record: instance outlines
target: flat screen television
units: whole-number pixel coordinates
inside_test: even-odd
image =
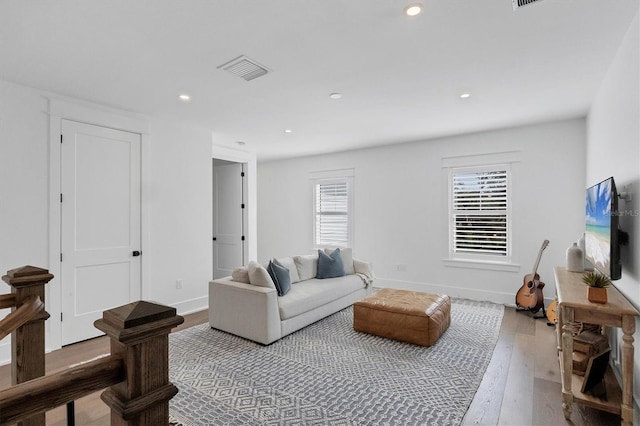
[[[621,279],[620,246],[618,224],[618,196],[613,176],[594,185],[586,190],[585,239],[585,258],[596,270],[614,280]]]

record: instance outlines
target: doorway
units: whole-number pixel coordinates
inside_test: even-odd
[[[213,279],[229,276],[235,268],[244,265],[247,259],[247,238],[246,234],[247,224],[247,185],[246,164],[213,158],[213,198]]]

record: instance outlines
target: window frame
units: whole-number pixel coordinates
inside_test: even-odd
[[[314,249],[323,248],[342,248],[353,247],[354,234],[353,219],[353,197],[353,187],[354,179],[352,170],[343,170],[345,171],[322,172],[313,173],[311,179],[312,191],[312,240]],[[318,241],[318,215],[323,213],[317,211],[317,190],[319,185],[327,184],[344,183],[346,186],[347,210],[344,216],[346,216],[347,237],[344,244],[332,244],[326,241]],[[334,212],[326,214],[333,216],[338,215]]]
[[[453,167],[449,168],[448,179],[448,224],[449,230],[448,235],[449,251],[448,260],[455,261],[487,263],[502,264],[511,264],[513,256],[512,231],[512,206],[513,202],[512,193],[513,179],[511,163],[502,163],[500,164],[463,166]],[[505,172],[506,178],[506,208],[503,210],[484,210],[488,215],[504,215],[506,236],[505,241],[506,247],[505,254],[475,253],[456,250],[456,215],[460,212],[464,213],[466,210],[456,209],[454,205],[454,176],[461,174],[478,173],[489,173],[491,172]],[[482,210],[470,210],[471,215],[478,215]]]

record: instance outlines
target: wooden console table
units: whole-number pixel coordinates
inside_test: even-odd
[[[591,407],[621,415],[622,425],[633,425],[633,377],[635,317],[640,314],[620,292],[613,286],[607,288],[608,303],[604,304],[590,303],[587,298],[587,286],[581,281],[582,273],[569,272],[563,267],[554,268],[558,301],[558,324],[557,328],[562,386],[563,410],[566,419],[570,419],[574,402],[585,404]],[[622,393],[609,366],[605,378],[605,384],[607,391],[607,401],[581,392],[583,377],[573,374],[573,348],[572,325],[575,321],[621,328],[623,333],[622,354]]]

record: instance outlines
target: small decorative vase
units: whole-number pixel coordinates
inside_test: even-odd
[[[602,287],[588,287],[588,300],[593,303],[599,303],[603,304],[607,303],[607,289]]]
[[[567,271],[574,272],[584,272],[584,265],[583,254],[582,250],[578,246],[578,244],[574,242],[571,247],[568,248],[566,252],[566,265]]]
[[[588,263],[586,260],[585,237],[585,233],[583,233],[578,241],[578,246],[582,251],[583,267],[585,271],[588,270]]]

